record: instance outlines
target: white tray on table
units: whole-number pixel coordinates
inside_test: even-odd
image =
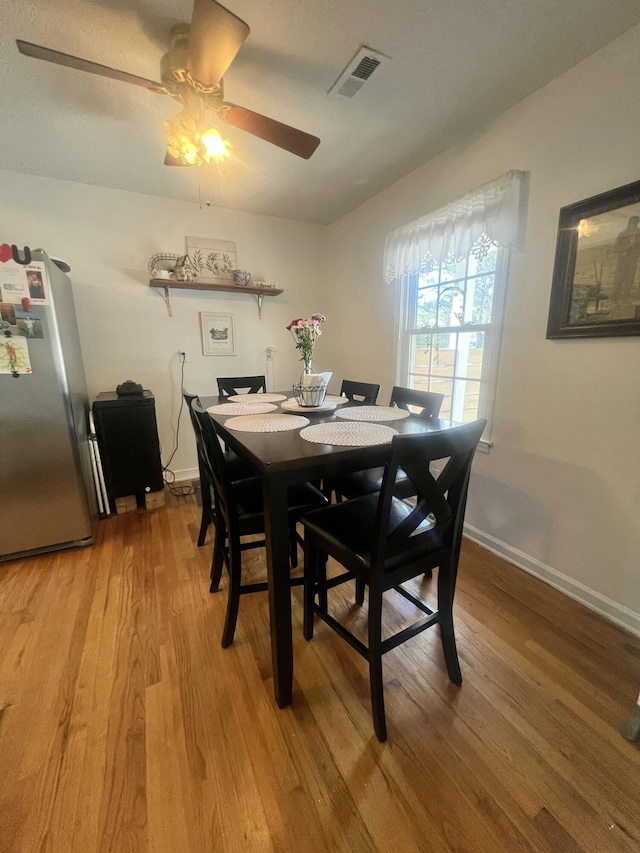
[[[337,406],[337,402],[330,401],[327,397],[322,404],[318,406],[300,406],[293,397],[280,404],[282,409],[289,412],[303,412],[308,414],[321,413],[334,410]]]

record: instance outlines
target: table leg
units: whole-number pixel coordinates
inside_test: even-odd
[[[293,672],[292,626],[289,558],[289,529],[287,511],[287,486],[282,477],[275,474],[264,479],[264,493],[266,545],[269,592],[271,648],[275,698],[279,707],[284,707],[291,703]]]

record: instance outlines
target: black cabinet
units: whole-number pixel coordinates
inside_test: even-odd
[[[144,391],[141,396],[120,397],[114,392],[101,392],[93,404],[94,420],[108,494],[111,501],[130,495],[158,491],[163,488],[163,477],[155,410],[155,400],[151,391]]]

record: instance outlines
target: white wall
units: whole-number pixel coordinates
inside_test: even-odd
[[[155,393],[160,437],[165,463],[173,446],[176,418],[180,401],[178,347],[187,348],[190,360],[185,366],[185,387],[198,393],[217,393],[216,376],[267,373],[266,347],[276,346],[273,375],[275,387],[286,388],[301,374],[292,339],[285,327],[293,317],[321,310],[323,226],[308,224],[228,210],[205,208],[182,202],[15,173],[0,170],[0,232],[2,241],[41,248],[69,262],[90,399],[130,377]],[[175,290],[171,294],[173,317],[169,317],[159,291],[148,287],[147,260],[157,251],[184,252],[187,234],[236,241],[238,265],[252,272],[257,280],[278,281],[285,292],[280,296],[264,298],[263,320],[259,320],[256,299],[250,295]],[[218,357],[202,356],[198,311],[234,313],[237,356]],[[192,431],[185,411],[180,432],[180,447],[170,467],[180,476],[192,472],[196,465]]]
[[[547,341],[545,337],[559,208],[640,178],[640,30],[639,26],[520,103],[475,137],[431,161],[332,226],[327,233],[327,281],[333,283],[323,344],[331,343],[332,369],[353,379],[383,382],[381,399],[387,398],[394,380],[395,342],[393,318],[395,290],[382,284],[382,251],[386,232],[513,168],[531,172],[526,251],[512,260],[493,433],[495,446],[489,455],[476,456],[467,520],[479,540],[640,634],[640,337]]]

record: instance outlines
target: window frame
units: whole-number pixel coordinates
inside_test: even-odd
[[[399,303],[397,333],[396,384],[403,386],[410,384],[412,375],[411,338],[417,334],[441,334],[480,331],[484,331],[484,343],[481,375],[479,381],[479,396],[477,417],[487,418],[487,425],[479,445],[480,450],[488,453],[493,445],[492,437],[504,318],[509,274],[511,251],[508,247],[497,246],[497,252],[490,322],[481,324],[467,324],[425,331],[423,327],[409,327],[409,320],[416,315],[419,274],[402,278],[399,290]],[[457,381],[464,381],[464,377],[459,376]],[[470,276],[465,276],[465,283]]]

